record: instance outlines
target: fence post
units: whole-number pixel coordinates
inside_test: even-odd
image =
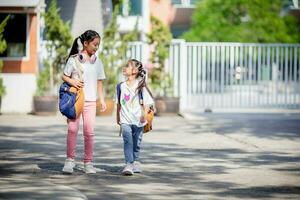
[[[188,101],[188,95],[187,90],[188,92],[187,83],[187,51],[186,44],[185,40],[176,40],[179,44],[179,70],[180,74],[179,87],[179,91],[180,103],[179,107],[180,113],[187,109]]]

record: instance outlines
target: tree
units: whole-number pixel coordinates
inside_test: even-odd
[[[4,38],[3,39],[3,35],[4,29],[6,25],[9,18],[9,15],[1,22],[0,27],[0,53],[4,52],[7,47],[7,44]],[[0,99],[4,96],[6,92],[2,77],[0,77]],[[0,73],[2,73],[2,70],[3,64],[2,60],[0,60]]]
[[[151,24],[151,32],[147,35],[149,44],[152,48],[150,56],[150,62],[152,65],[152,69],[150,69],[149,76],[151,88],[153,89],[156,96],[163,96],[172,95],[172,80],[170,76],[165,69],[165,61],[169,54],[169,47],[171,42],[172,36],[170,31],[167,26],[166,26],[157,18],[152,15],[150,20]]]
[[[102,42],[102,48],[100,52],[99,56],[103,63],[106,75],[106,79],[104,83],[105,85],[105,96],[111,98],[112,98],[115,92],[115,88],[118,81],[118,75],[121,71],[122,67],[126,61],[126,53],[128,45],[128,42],[138,40],[137,22],[133,31],[121,36],[118,30],[117,17],[119,10],[119,5],[116,5],[113,12],[111,21],[104,30]]]
[[[59,14],[60,9],[57,6],[56,0],[51,0],[49,8],[43,16],[45,20],[45,24],[46,40],[50,42],[47,45],[47,50],[50,56],[48,60],[44,61],[45,63],[45,68],[40,74],[38,78],[38,88],[37,95],[43,95],[47,92],[54,93],[53,89],[55,84],[57,83],[60,78],[61,72],[64,64],[65,64],[68,54],[68,50],[71,46],[73,41],[72,36],[70,30],[69,22],[63,22]]]
[[[299,28],[294,17],[290,15],[281,16],[282,6],[282,0],[233,0],[228,1],[218,0],[203,0],[198,2],[192,18],[192,28],[183,35],[183,38],[188,41],[217,42],[242,42],[265,43],[298,43],[300,40]]]

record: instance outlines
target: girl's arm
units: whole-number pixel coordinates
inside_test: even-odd
[[[100,98],[100,102],[101,110],[99,111],[104,112],[106,109],[106,105],[104,97],[103,88],[103,82],[102,80],[98,80],[97,85],[98,93]]]
[[[83,86],[84,88],[84,84],[83,81],[78,80],[70,78],[71,77],[64,75],[66,74],[63,74],[62,79],[62,80],[66,82],[70,85],[78,89],[82,88]]]

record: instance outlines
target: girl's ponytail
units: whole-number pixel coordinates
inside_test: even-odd
[[[81,40],[80,35],[79,37],[75,38],[75,39],[72,46],[69,54],[67,60],[73,55],[80,53],[79,52],[78,48],[79,50],[78,40],[82,41]],[[81,43],[82,45],[82,42]]]
[[[135,59],[132,59],[129,61],[133,62],[133,63],[138,70],[137,78],[138,77],[142,78],[141,79],[138,85],[137,90],[138,92],[142,92],[144,87],[147,89],[151,97],[153,97],[152,94],[148,88],[146,82],[146,72],[141,62]]]

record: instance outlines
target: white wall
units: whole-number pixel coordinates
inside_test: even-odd
[[[24,74],[2,73],[1,75],[3,78],[4,85],[6,86],[6,94],[2,100],[1,111],[3,113],[28,113],[32,111],[33,100],[33,96],[36,90],[36,76],[33,74]]]
[[[82,0],[77,0],[75,11],[73,18],[73,21],[71,25],[71,30],[74,38],[79,36],[85,31],[91,29],[96,31],[101,35],[102,35],[103,29],[102,18],[102,14],[101,1],[99,0],[88,0],[90,1]],[[67,1],[69,4],[74,3],[71,1]]]

